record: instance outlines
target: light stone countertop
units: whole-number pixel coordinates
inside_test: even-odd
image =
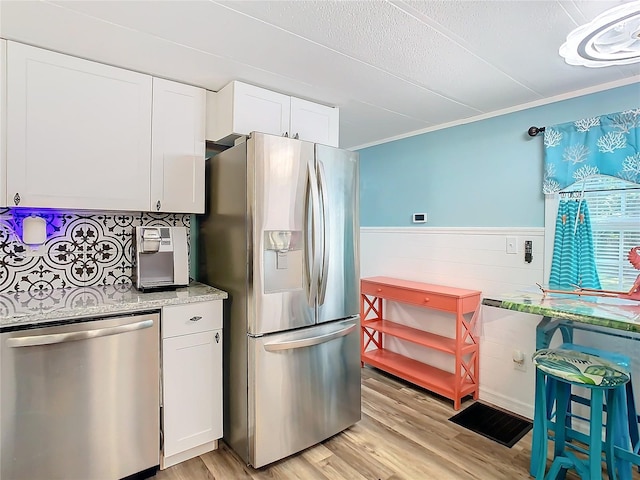
[[[171,290],[143,293],[131,286],[112,285],[108,286],[82,287],[63,289],[0,294],[0,332],[45,326],[49,323],[62,324],[67,319],[70,323],[80,321],[84,317],[91,317],[133,313],[139,311],[158,310],[164,306],[226,299],[229,294],[216,288],[193,281],[189,286]]]

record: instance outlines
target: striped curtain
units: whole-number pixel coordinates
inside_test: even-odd
[[[544,133],[545,163],[543,183],[543,193],[550,194],[566,191],[573,183],[585,190],[589,179],[603,175],[622,179],[631,185],[640,183],[640,107],[628,110],[546,127]],[[553,287],[566,288],[575,285],[585,288],[601,289],[601,285],[596,268],[592,234],[587,204],[583,197],[581,201],[561,200],[559,205],[549,285]]]
[[[556,222],[554,245],[549,284],[551,288],[570,288],[577,285],[583,288],[591,288],[600,289],[601,286],[595,263],[593,237],[586,200],[560,200]]]

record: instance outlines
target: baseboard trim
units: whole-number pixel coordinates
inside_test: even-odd
[[[515,413],[529,419],[533,419],[533,414],[534,408],[533,404],[530,404],[518,401],[499,393],[480,387],[479,392],[479,399],[483,401],[496,406]]]
[[[215,441],[201,445],[168,457],[161,455],[160,469],[162,470],[195,457],[217,449],[218,447],[218,440],[213,440]]]

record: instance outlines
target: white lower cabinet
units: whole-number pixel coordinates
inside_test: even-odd
[[[217,441],[222,435],[222,300],[162,307],[162,423],[163,445],[161,468],[166,468],[217,448]]]

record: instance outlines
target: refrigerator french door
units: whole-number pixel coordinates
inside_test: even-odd
[[[358,158],[356,153],[292,139],[254,133],[246,141],[213,157],[208,164],[208,204],[205,215],[199,220],[199,277],[203,281],[230,292],[229,313],[225,319],[226,341],[223,347],[225,354],[225,440],[248,464],[260,467],[315,444],[360,420]]]
[[[274,136],[254,134],[247,146],[249,159],[253,158],[255,192],[254,193],[255,213],[253,220],[253,271],[255,314],[249,316],[248,334],[257,335],[286,330],[359,315],[358,217],[358,171],[357,154],[331,147]]]

